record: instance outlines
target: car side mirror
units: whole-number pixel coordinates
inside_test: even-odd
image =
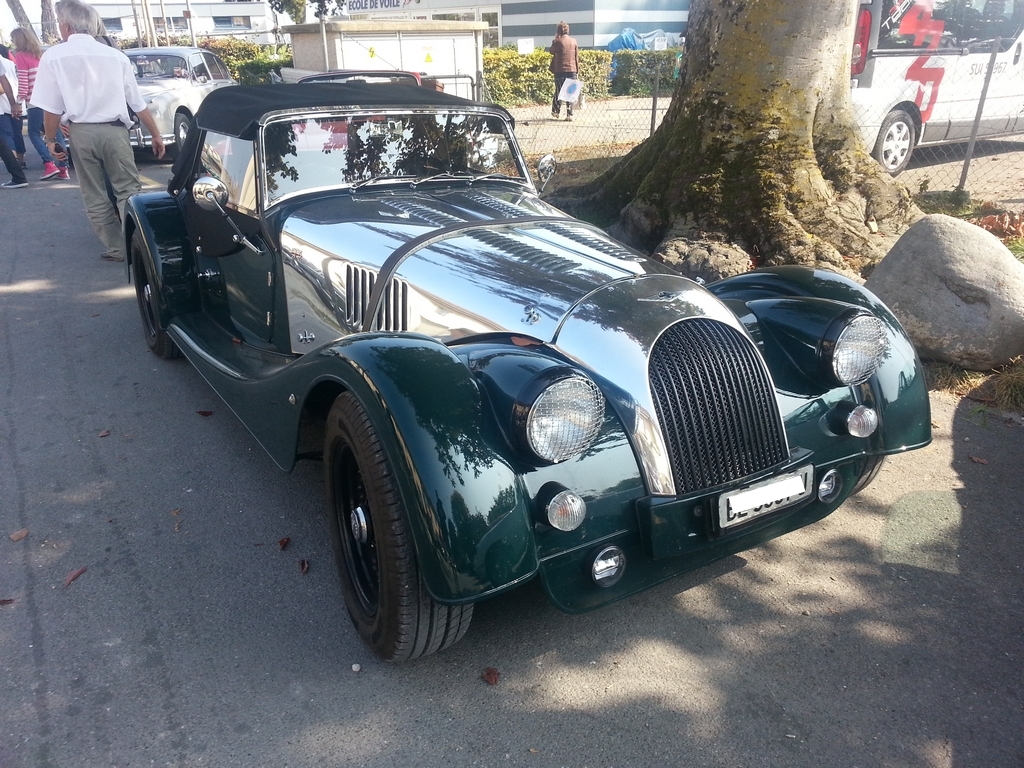
[[[227,224],[233,231],[232,241],[245,247],[254,253],[258,254],[262,253],[242,232],[237,225],[230,217],[224,207],[228,200],[228,191],[226,185],[220,180],[211,176],[201,176],[193,183],[192,194],[197,205],[202,210],[214,213],[219,213]]]
[[[546,185],[555,173],[556,163],[554,156],[551,154],[547,154],[538,161],[537,170],[538,176],[541,182],[541,193]]]
[[[202,176],[194,182],[192,191],[196,204],[204,211],[224,213],[224,207],[228,200],[228,191],[226,185],[217,178],[210,176]]]

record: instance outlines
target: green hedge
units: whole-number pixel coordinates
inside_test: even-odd
[[[217,54],[225,62],[233,77],[241,83],[247,85],[270,82],[270,71],[274,69],[279,75],[281,66],[291,66],[292,59],[290,46],[263,45],[231,37],[210,37],[198,39],[198,45]]]
[[[548,68],[551,61],[551,55],[541,48],[528,55],[520,55],[514,46],[505,46],[501,48],[485,49],[483,53],[485,83],[489,100],[506,107],[534,104],[550,103],[554,96],[554,78]],[[579,55],[580,69],[579,78],[584,81],[587,98],[602,98],[607,96],[612,56],[608,51],[580,50]]]
[[[656,72],[658,73],[659,93],[664,95],[672,89],[683,51],[679,49],[667,49],[662,51],[646,50],[622,50],[614,52],[614,75],[611,80],[610,92],[614,95],[645,97],[652,95]]]

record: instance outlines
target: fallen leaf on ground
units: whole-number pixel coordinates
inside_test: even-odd
[[[1003,239],[1024,237],[1024,215],[1017,213],[1005,213],[997,215],[990,215],[967,220]]]
[[[99,437],[105,437],[110,435],[111,434],[109,430],[104,430],[99,433]]]
[[[9,535],[10,539],[15,542],[19,541],[27,536],[29,532],[27,528],[23,528]]]
[[[988,461],[985,459],[977,457],[973,455],[969,457],[971,461],[976,463],[983,464],[988,464]]]
[[[299,562],[300,572],[304,575],[308,573],[309,567],[309,561],[302,558]]]
[[[15,603],[17,599],[13,599],[7,598],[9,599],[0,599],[0,606],[5,605],[10,605]]]
[[[481,676],[484,681],[490,685],[497,685],[500,677],[500,673],[495,667],[489,667],[484,670]]]
[[[174,516],[178,516],[181,512],[181,508],[175,508],[170,511],[170,514]]]
[[[65,587],[69,586],[70,584],[87,571],[87,567],[82,567],[68,573],[65,579]]]
[[[213,411],[209,410],[200,410],[195,412],[197,413],[197,414],[204,417],[208,417],[212,415],[213,415]]]
[[[290,537],[284,537],[278,541],[279,547],[282,551],[286,549],[290,542]]]

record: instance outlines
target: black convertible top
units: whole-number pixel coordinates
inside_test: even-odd
[[[246,139],[255,139],[258,120],[269,111],[313,107],[344,107],[359,106],[375,108],[398,107],[464,106],[475,103],[465,99],[426,88],[403,84],[351,82],[345,83],[278,84],[251,86],[229,86],[212,91],[205,99],[195,115],[198,127]]]
[[[201,133],[196,127],[249,140],[255,140],[259,119],[266,113],[279,110],[318,107],[340,107],[399,108],[461,106],[478,104],[463,98],[419,86],[386,83],[344,82],[340,83],[312,83],[226,86],[210,92],[197,111],[191,128],[174,164],[168,190],[174,194],[183,187],[197,151]],[[487,105],[502,112],[514,126],[514,120],[508,111],[494,105]]]

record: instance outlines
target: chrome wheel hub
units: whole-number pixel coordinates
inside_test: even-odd
[[[350,513],[350,526],[352,534],[356,542],[360,544],[365,544],[368,539],[368,528],[365,514],[361,506],[353,509]]]

